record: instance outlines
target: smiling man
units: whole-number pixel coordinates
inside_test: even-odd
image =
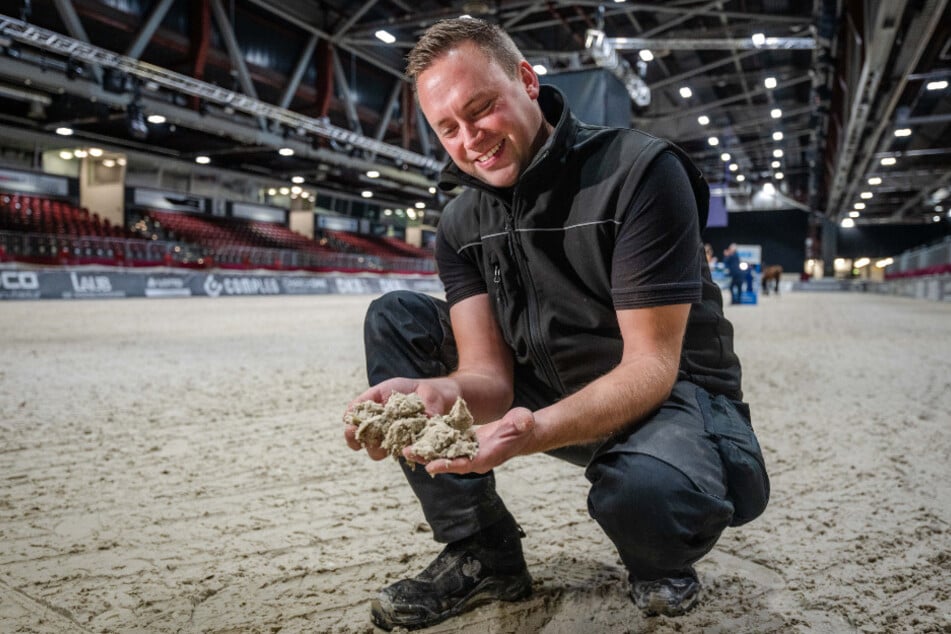
[[[701,583],[692,565],[710,550],[726,527],[751,521],[766,508],[769,480],[742,395],[740,363],[732,349],[733,326],[723,317],[721,292],[711,279],[699,235],[707,213],[708,186],[686,155],[672,144],[639,131],[586,125],[574,118],[558,90],[543,86],[507,34],[487,22],[465,18],[443,21],[429,28],[409,56],[408,73],[415,83],[419,105],[451,158],[440,185],[466,189],[446,207],[437,231],[436,255],[447,300],[409,292],[391,292],[372,302],[364,324],[369,389],[353,400],[383,402],[394,392],[419,394],[430,414],[446,413],[458,397],[465,398],[476,420],[480,449],[473,459],[435,460],[422,469],[402,466],[437,541],[447,546],[422,573],[384,588],[370,606],[373,622],[386,629],[427,627],[489,600],[521,600],[533,590],[520,542],[525,535],[495,490],[493,469],[524,454],[545,453],[581,466],[590,484],[588,510],[615,545],[628,572],[633,603],[648,614],[681,615],[697,603]],[[362,446],[349,425],[344,433],[349,446],[379,460],[387,454],[377,446]],[[403,455],[421,463],[408,446]]]

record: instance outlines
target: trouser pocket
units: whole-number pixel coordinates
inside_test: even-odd
[[[738,526],[751,521],[763,513],[768,503],[770,492],[770,484],[761,449],[750,422],[740,415],[735,404],[723,395],[712,396],[702,388],[697,388],[697,399],[702,412],[706,431],[715,441],[724,467],[728,497],[734,506],[734,516],[730,526]]]

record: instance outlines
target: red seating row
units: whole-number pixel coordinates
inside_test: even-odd
[[[129,233],[121,225],[113,225],[108,218],[103,218],[83,207],[78,207],[66,202],[37,197],[3,194],[0,198],[0,230],[60,235],[116,237],[128,237]]]

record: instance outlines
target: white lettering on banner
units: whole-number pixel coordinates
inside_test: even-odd
[[[371,292],[369,286],[364,279],[353,278],[338,278],[334,280],[337,292],[343,294],[363,294]]]
[[[5,271],[0,274],[0,287],[4,290],[16,291],[25,290],[39,290],[39,284],[38,275],[32,271]]]
[[[147,281],[145,291],[145,297],[186,297],[191,295],[191,289],[186,287],[184,278],[178,277],[152,277],[150,276]]]
[[[70,273],[70,278],[74,292],[78,293],[95,294],[103,294],[112,292],[112,287],[108,276],[102,275],[80,275],[76,273]]]
[[[403,280],[395,279],[380,279],[379,282],[381,292],[389,292],[399,290],[405,290],[409,287]]]
[[[327,280],[322,278],[282,278],[285,290],[289,293],[304,293],[308,291],[313,291],[328,290],[328,285]]]
[[[276,279],[271,278],[236,277],[238,278],[225,278],[224,283],[225,292],[230,295],[261,295],[280,294],[280,287]]]
[[[443,292],[444,289],[441,283],[438,279],[432,279],[430,280],[418,280],[413,283],[413,289],[422,292],[432,292],[436,293]]]

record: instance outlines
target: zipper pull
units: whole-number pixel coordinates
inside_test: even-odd
[[[497,263],[494,267],[494,276],[493,280],[496,285],[499,285],[501,282],[501,274],[500,267]]]

